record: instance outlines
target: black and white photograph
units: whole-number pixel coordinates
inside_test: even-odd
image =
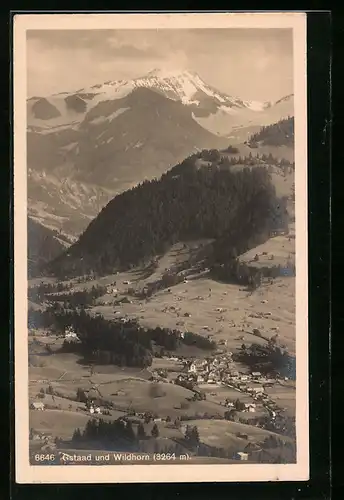
[[[249,14],[188,14],[16,15],[14,21],[14,185],[16,434],[18,482],[272,481],[308,479],[308,413],[307,238],[306,15],[301,13],[253,13]]]

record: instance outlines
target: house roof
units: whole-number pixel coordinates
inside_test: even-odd
[[[33,402],[31,405],[34,407],[39,408],[39,407],[43,407],[45,406],[43,402]]]

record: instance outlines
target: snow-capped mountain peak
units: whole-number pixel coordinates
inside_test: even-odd
[[[259,103],[242,100],[219,91],[206,83],[196,72],[188,70],[156,68],[143,77],[137,78],[133,81],[135,87],[146,87],[161,93],[167,97],[175,100],[179,100],[186,105],[200,105],[202,101],[211,99],[219,106],[241,108],[248,108],[254,110],[261,110],[266,107],[266,103]]]
[[[277,112],[283,116],[289,115],[293,105],[292,96],[287,96],[276,102],[261,102],[244,100],[221,91],[205,82],[200,75],[193,71],[182,68],[160,67],[152,70],[143,76],[129,80],[111,80],[72,92],[62,92],[46,98],[42,97],[36,97],[28,100],[28,124],[32,132],[39,130],[43,133],[64,130],[70,127],[77,129],[79,125],[90,112],[97,114],[93,111],[96,107],[102,117],[106,116],[107,102],[128,98],[136,89],[145,88],[161,95],[166,99],[178,102],[190,109],[193,118],[208,129],[203,119],[213,120],[214,115],[216,120],[233,122],[237,125],[242,125],[246,122],[253,123],[262,123],[267,121],[262,114],[277,107]],[[217,134],[221,134],[221,130],[215,127]],[[126,108],[127,104],[122,106]]]

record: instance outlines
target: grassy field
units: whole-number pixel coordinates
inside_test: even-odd
[[[153,327],[157,325],[167,328],[192,331],[212,338],[217,341],[223,340],[227,341],[227,347],[231,350],[239,348],[243,342],[255,341],[260,344],[265,341],[250,335],[254,328],[259,328],[264,336],[270,337],[275,334],[275,328],[279,329],[280,341],[284,343],[292,354],[295,353],[295,278],[280,278],[270,285],[264,285],[251,295],[235,285],[230,285],[203,278],[173,286],[170,292],[166,290],[159,292],[149,300],[144,302],[133,299],[131,304],[96,306],[92,308],[92,314],[100,313],[107,319],[118,317],[139,318],[140,324],[145,327]],[[254,317],[258,313],[262,313],[261,317]],[[121,315],[116,315],[114,311],[119,311]],[[171,307],[180,308],[179,312]],[[191,316],[185,317],[185,312]]]
[[[80,412],[72,411],[48,410],[42,411],[30,410],[29,416],[30,428],[32,428],[36,431],[50,434],[54,437],[59,437],[63,439],[70,439],[76,427],[83,428],[86,424],[89,418],[89,416]]]
[[[281,436],[269,431],[254,426],[223,420],[196,420],[186,422],[191,426],[197,426],[201,441],[206,444],[217,447],[241,449],[249,443],[247,442],[259,443],[269,436],[273,435],[280,438]],[[236,435],[239,433],[248,435],[248,440],[241,438]],[[282,437],[286,441],[291,441],[291,439]]]

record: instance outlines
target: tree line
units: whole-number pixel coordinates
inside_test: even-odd
[[[66,308],[74,308],[80,306],[84,306],[93,305],[96,299],[107,293],[107,287],[99,285],[86,289],[74,291],[70,291],[73,285],[71,284],[64,284],[60,283],[58,284],[41,284],[36,287],[29,288],[28,293],[28,298],[34,302],[38,303],[49,302],[63,302]]]
[[[295,458],[295,444],[273,435],[269,436],[261,443],[255,447],[244,443],[237,449],[233,447],[228,448],[211,446],[201,442],[199,431],[196,425],[186,425],[183,437],[173,440],[176,441],[166,447],[155,439],[160,436],[159,428],[155,422],[149,432],[141,421],[135,425],[127,418],[122,418],[112,421],[101,419],[89,419],[83,431],[76,427],[71,440],[72,444],[77,447],[94,446],[104,449],[115,449],[119,451],[131,452],[146,451],[148,447],[146,443],[153,439],[153,449],[155,453],[175,453],[177,457],[187,449],[192,455],[233,459],[235,455],[234,450],[251,452],[253,448],[263,451],[278,451],[272,455],[269,461],[269,454],[255,453],[254,461],[282,463],[294,462]]]
[[[276,123],[267,126],[263,126],[257,133],[252,134],[248,142],[250,145],[260,143],[264,145],[279,146],[285,145],[288,146],[294,146],[294,117],[290,117],[282,119]]]
[[[72,442],[77,445],[86,441],[91,442],[95,442],[99,446],[106,449],[114,447],[119,451],[137,451],[138,447],[139,432],[135,434],[131,421],[129,420],[118,419],[113,421],[104,421],[104,419],[89,419],[83,431],[78,428],[74,431],[72,438]]]
[[[277,345],[275,341],[270,340],[267,345],[253,344],[250,346],[243,345],[242,348],[233,355],[233,359],[246,364],[256,371],[261,371],[262,373],[275,375],[283,372],[287,377],[295,380],[295,372],[294,359],[285,348]]]
[[[57,293],[68,290],[72,288],[72,284],[56,283],[45,283],[43,282],[39,284],[28,288],[28,299],[32,301],[37,303],[41,303],[47,300],[48,295],[51,294]]]
[[[153,356],[157,345],[169,351],[174,351],[182,344],[195,346],[201,349],[212,350],[217,346],[213,341],[192,332],[185,332],[182,336],[178,331],[174,331],[164,328],[141,328],[135,320],[124,323],[117,321],[108,321],[100,316],[92,317],[83,310],[66,311],[60,305],[56,304],[43,311],[29,309],[29,328],[52,328],[63,333],[70,325],[77,334],[80,342],[64,342],[62,349],[66,351],[78,352],[90,361],[96,361],[101,364],[113,364],[121,366],[127,366],[146,367],[151,365]]]

